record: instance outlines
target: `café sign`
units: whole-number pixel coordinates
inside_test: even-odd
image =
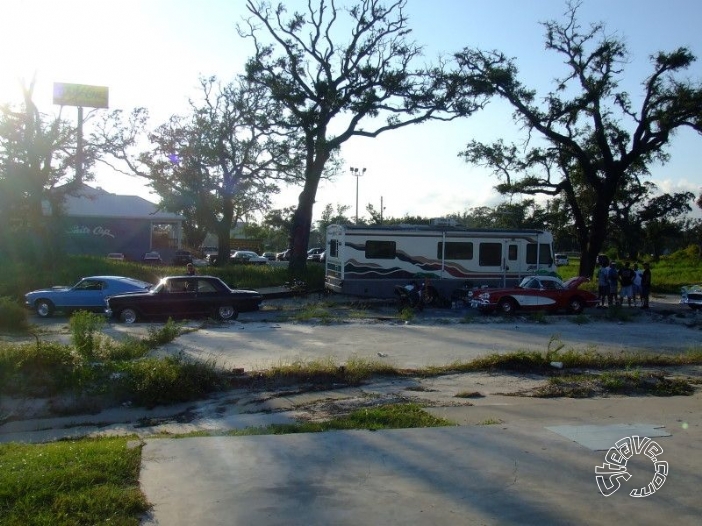
[[[54,83],[53,96],[53,102],[58,105],[99,108],[108,108],[109,91],[107,87],[78,84],[60,83]]]

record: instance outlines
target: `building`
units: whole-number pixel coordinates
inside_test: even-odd
[[[85,184],[65,198],[59,219],[61,229],[66,235],[65,250],[71,254],[79,254],[105,256],[109,253],[122,252],[128,260],[140,260],[145,253],[153,251],[159,252],[164,262],[170,262],[176,250],[182,247],[182,225],[184,218],[179,215],[158,210],[157,205],[138,196],[118,195],[110,193],[100,188],[95,188]]]

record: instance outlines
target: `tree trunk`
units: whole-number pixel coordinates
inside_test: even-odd
[[[313,214],[313,208],[319,180],[319,176],[310,175],[308,175],[303,189],[299,196],[298,205],[295,211],[291,227],[291,253],[289,267],[290,274],[294,277],[303,277],[306,270],[307,253]]]
[[[579,275],[593,278],[596,267],[597,258],[604,244],[607,232],[609,203],[605,204],[601,202],[594,210],[591,221],[591,226],[585,240],[580,240],[581,252],[581,257],[579,269]]]
[[[218,249],[216,266],[223,266],[229,263],[230,259],[231,241],[231,235],[233,212],[233,207],[230,200],[225,200],[222,212],[223,215],[217,226],[218,244]]]
[[[291,254],[289,266],[290,276],[299,278],[304,276],[306,270],[307,254],[313,215],[313,208],[319,183],[326,163],[329,158],[329,152],[319,149],[313,162],[309,163],[306,170],[304,187],[299,196],[297,208],[293,217],[291,228],[290,242]]]

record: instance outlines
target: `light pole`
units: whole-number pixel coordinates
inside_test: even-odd
[[[359,177],[365,174],[366,168],[359,169],[359,168],[350,167],[350,171],[356,178],[356,215],[355,222],[358,226],[358,181]]]

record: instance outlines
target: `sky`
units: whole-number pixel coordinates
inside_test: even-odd
[[[215,75],[225,83],[234,79],[252,53],[252,42],[238,36],[236,26],[246,14],[245,0],[4,0],[0,22],[0,102],[16,101],[20,95],[19,80],[36,78],[35,103],[43,113],[59,112],[52,102],[53,82],[108,86],[110,109],[148,108],[153,128],[173,115],[186,113],[188,99],[198,95],[198,77]],[[348,206],[347,216],[355,217],[357,195],[359,216],[368,218],[365,208],[369,202],[379,211],[382,203],[385,217],[421,216],[440,217],[479,206],[491,206],[505,200],[493,190],[498,181],[487,169],[466,164],[458,155],[469,141],[519,140],[522,136],[505,104],[491,103],[488,108],[464,119],[448,122],[429,122],[384,133],[377,138],[353,138],[342,147],[343,169],[332,181],[321,182],[314,211],[317,219],[326,204]],[[552,79],[566,72],[557,53],[545,51],[542,21],[562,20],[567,4],[560,0],[525,1],[521,0],[408,0],[406,8],[412,40],[422,46],[427,64],[467,47],[499,50],[516,60],[520,80],[543,96],[552,86]],[[701,59],[686,73],[693,81],[702,81],[702,39],[699,35],[702,3],[692,0],[580,0],[579,20],[583,26],[603,21],[608,32],[624,39],[631,54],[623,85],[635,99],[650,68],[649,55],[686,46]],[[651,179],[664,192],[690,191],[698,195],[702,189],[699,156],[702,137],[685,129],[674,136],[669,151],[672,159],[665,166],[651,165]],[[138,195],[156,201],[141,180],[100,167],[94,184],[116,194]],[[300,187],[285,188],[273,201],[276,208],[296,205]],[[289,10],[306,8],[307,0],[284,0]],[[349,168],[366,169],[360,178],[353,176]],[[72,119],[75,108],[65,107],[62,114]],[[339,6],[349,4],[344,0],[336,0]]]

